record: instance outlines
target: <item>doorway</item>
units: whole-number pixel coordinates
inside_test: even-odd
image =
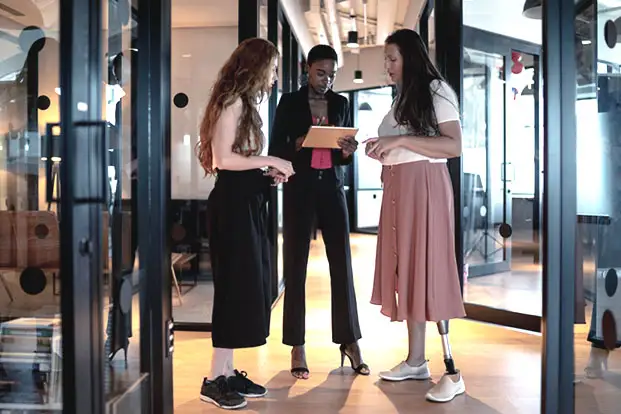
[[[464,27],[463,125],[463,206],[462,229],[464,244],[464,297],[470,318],[537,331],[540,327],[542,299],[541,234],[542,167],[539,155],[542,151],[540,135],[541,128],[540,47],[523,41],[489,33],[469,27]]]

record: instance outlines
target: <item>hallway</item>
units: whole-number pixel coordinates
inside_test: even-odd
[[[358,302],[363,334],[361,345],[365,358],[372,371],[370,377],[354,377],[350,368],[338,369],[340,358],[337,345],[331,344],[328,264],[324,254],[321,239],[313,244],[307,282],[307,352],[311,378],[306,381],[296,381],[289,373],[289,348],[281,344],[282,300],[273,308],[272,331],[267,347],[236,352],[236,365],[238,369],[247,371],[252,379],[267,386],[270,394],[263,400],[250,400],[245,412],[270,413],[395,413],[418,412],[423,413],[530,414],[539,412],[540,376],[540,337],[506,329],[463,320],[452,323],[451,328],[453,352],[457,363],[464,373],[468,394],[456,398],[453,402],[441,405],[426,402],[423,397],[432,383],[409,381],[398,383],[380,382],[376,372],[391,368],[404,358],[407,345],[405,324],[391,323],[379,313],[379,308],[369,304],[375,252],[375,238],[371,236],[353,236],[352,243]],[[206,333],[177,332],[174,362],[174,390],[175,412],[181,414],[209,413],[222,411],[197,399],[202,377],[208,374],[211,355],[211,339]],[[443,370],[442,353],[440,339],[433,324],[428,324],[427,352],[434,381],[440,377]]]

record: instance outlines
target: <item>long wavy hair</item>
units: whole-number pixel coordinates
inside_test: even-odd
[[[206,175],[214,175],[212,145],[215,127],[223,111],[238,99],[242,100],[242,111],[232,148],[233,152],[246,156],[254,155],[262,152],[265,138],[261,128],[263,124],[257,108],[263,98],[270,93],[269,78],[273,62],[279,56],[278,49],[270,42],[260,38],[251,38],[240,43],[223,66],[220,71],[216,80],[200,126],[200,139],[195,148],[197,156]]]
[[[403,125],[409,128],[413,133],[427,133],[438,130],[437,121],[434,110],[433,99],[436,91],[432,91],[430,85],[435,80],[444,81],[443,77],[432,62],[428,54],[427,48],[418,33],[409,29],[401,29],[394,32],[386,39],[385,44],[393,44],[398,48],[403,60],[402,79],[398,96],[395,103],[395,118],[399,125]]]

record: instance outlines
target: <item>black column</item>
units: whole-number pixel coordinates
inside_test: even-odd
[[[238,0],[238,41],[241,42],[244,40],[251,38],[258,37],[259,33],[260,15],[259,17],[260,9],[260,0]],[[224,0],[227,1],[234,1],[232,0]]]
[[[290,30],[290,53],[291,75],[291,92],[295,92],[299,89],[300,67],[300,56],[299,45],[295,37],[294,33]]]
[[[424,8],[423,8],[419,22],[419,33],[424,43],[428,47],[429,45],[429,18],[432,11],[434,7],[434,0],[427,0]]]
[[[141,372],[150,374],[150,413],[157,414],[173,413],[172,334],[172,315],[170,245],[170,224],[168,218],[171,193],[170,186],[171,58],[171,0],[139,0],[138,80],[137,111],[138,195],[138,206],[141,214],[138,223],[141,292],[140,296],[141,328]]]
[[[282,90],[283,94],[286,93],[292,92],[291,86],[292,84],[292,75],[291,70],[292,64],[291,64],[293,57],[291,54],[291,30],[289,24],[287,20],[281,12],[281,16],[280,20],[282,25],[282,74]]]
[[[60,3],[60,87],[62,91],[60,98],[60,119],[63,143],[60,147],[63,166],[60,170],[61,206],[63,216],[60,222],[60,242],[62,287],[61,291],[62,337],[62,386],[63,412],[79,414],[101,414],[105,413],[103,381],[104,360],[102,314],[103,304],[102,298],[101,233],[101,202],[105,196],[102,189],[104,160],[107,152],[104,147],[106,136],[99,121],[101,116],[101,56],[102,8],[100,0],[67,0]]]
[[[542,373],[542,401],[541,412],[545,414],[574,413],[574,300],[576,217],[576,123],[575,116],[576,86],[575,23],[575,7],[573,1],[561,0],[548,0],[543,3],[543,37],[544,137],[543,154],[545,167],[543,205],[543,244]]]
[[[438,68],[457,95],[461,105],[463,60],[463,35],[462,12],[462,0],[435,0],[435,7],[436,60]],[[462,191],[461,187],[462,177],[462,157],[449,160],[448,165],[454,192],[455,240],[455,245],[460,282],[463,290],[463,257],[462,206]]]

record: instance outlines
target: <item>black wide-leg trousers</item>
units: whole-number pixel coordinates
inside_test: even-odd
[[[349,344],[355,342],[361,338],[354,285],[349,234],[349,221],[345,194],[342,186],[337,186],[331,176],[317,173],[311,177],[297,177],[285,186],[283,193],[283,267],[285,282],[283,331],[283,343],[292,346],[305,345],[305,287],[311,235],[315,222],[322,233],[330,270],[331,288],[332,341],[337,344]]]

